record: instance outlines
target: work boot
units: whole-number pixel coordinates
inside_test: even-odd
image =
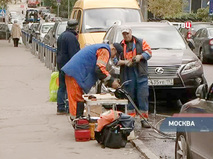
[[[136,115],[136,114],[135,110],[129,110],[128,109],[127,114],[134,118]]]
[[[76,116],[76,118],[82,117],[84,113],[84,102],[77,102]]]
[[[141,123],[142,128],[151,128],[151,124],[149,123],[147,119],[143,119],[142,118]]]

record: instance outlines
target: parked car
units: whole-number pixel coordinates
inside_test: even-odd
[[[39,22],[40,20],[38,13],[38,9],[36,8],[29,8],[26,10],[25,21],[24,20],[23,24],[27,24],[31,22]]]
[[[199,29],[208,27],[208,26],[213,24],[210,22],[192,22],[191,24],[191,28],[189,28],[189,29],[185,27],[181,27],[179,30],[182,35],[185,39],[186,40],[191,39]]]
[[[6,23],[0,22],[0,39],[8,39],[10,36],[10,31],[8,25]]]
[[[34,38],[32,37],[37,38],[37,34],[36,33],[38,29],[39,23],[31,23],[31,25],[29,27],[28,31],[27,31],[29,35],[29,43],[32,43],[32,38]]]
[[[213,60],[213,25],[211,26],[209,26],[206,28],[199,29],[196,33],[193,38],[193,42],[195,46],[194,50],[193,48],[194,53],[198,56],[203,63],[205,63],[209,61],[209,60]]]
[[[52,13],[50,13],[46,12],[48,13],[44,13],[42,18],[46,21],[46,17],[50,15]]]
[[[40,13],[40,17],[44,18],[43,17],[45,13],[50,13],[50,10],[48,9],[43,9]]]
[[[49,9],[48,9],[45,7],[40,7],[38,13],[39,11],[39,15],[41,15],[42,12],[50,12]]]
[[[176,133],[175,155],[175,159],[208,159],[212,158],[213,154],[212,148],[213,146],[213,132],[209,132],[205,130],[207,132],[197,132],[181,131]],[[180,112],[182,114],[187,114],[185,115],[186,117],[189,113],[191,118],[192,117],[194,113],[202,115],[203,113],[206,114],[212,114],[213,112],[213,84],[208,88],[207,84],[203,84],[198,87],[196,93],[197,99],[195,99],[183,105]],[[203,126],[205,126],[205,123],[203,123]]]
[[[49,40],[49,45],[53,47],[57,47],[57,40],[61,33],[65,31],[66,30],[67,22],[68,21],[59,21],[55,22],[55,23],[52,30],[52,35]]]
[[[45,17],[45,21],[51,22],[55,22],[55,19],[56,15],[54,14],[48,14],[46,18]]]
[[[115,42],[120,42],[123,38],[121,31],[122,27],[125,26],[132,28],[133,35],[141,39],[145,39],[150,46],[152,50],[152,58],[148,61],[148,66],[149,86],[153,85],[155,89],[156,95],[158,100],[173,100],[181,99],[182,102],[185,102],[192,98],[195,98],[195,91],[197,87],[201,84],[206,83],[206,80],[204,76],[202,63],[197,57],[191,50],[185,41],[176,28],[172,25],[166,23],[154,22],[143,22],[139,23],[128,23],[120,25],[116,24],[109,28],[105,35],[103,42],[111,44]],[[114,74],[119,74],[119,71],[115,71],[117,67],[114,66],[108,69]],[[150,101],[153,97],[153,87],[150,87]],[[159,68],[162,71],[158,72]]]
[[[36,30],[37,38],[38,39],[41,41],[43,41],[45,35],[48,31],[51,27],[52,28],[55,23],[53,22],[44,22],[46,23],[41,23],[39,26],[37,32]]]
[[[43,41],[44,44],[49,45],[50,45],[50,38],[53,37],[53,28],[51,27],[45,35]]]

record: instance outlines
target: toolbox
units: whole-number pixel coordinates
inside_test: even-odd
[[[89,123],[90,122],[86,119],[77,119],[75,122],[75,140],[78,141],[89,141],[91,137],[91,133]]]

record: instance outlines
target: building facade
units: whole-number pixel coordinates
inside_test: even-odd
[[[182,0],[187,3],[186,4],[185,6],[184,4],[183,10],[184,12],[189,13],[196,13],[199,8],[206,8],[209,4],[209,0]]]

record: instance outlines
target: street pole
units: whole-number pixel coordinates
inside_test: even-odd
[[[68,0],[68,18],[69,20],[69,16],[70,12],[69,14],[70,8],[70,0]]]
[[[144,21],[147,21],[148,19],[148,13],[147,15],[148,9],[148,0],[141,0],[139,1],[141,10],[144,18]]]

